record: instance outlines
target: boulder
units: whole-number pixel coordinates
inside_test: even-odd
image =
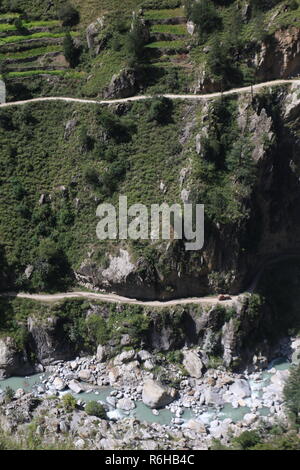
[[[129,411],[133,410],[136,406],[134,401],[128,398],[124,398],[120,400],[119,400],[117,404],[117,408],[125,411]]]
[[[87,369],[83,369],[78,372],[78,377],[84,382],[90,382],[90,381],[92,377],[91,371]]]
[[[220,395],[220,394],[211,387],[205,389],[203,394],[206,405],[222,405],[224,402],[223,398]]]
[[[76,119],[70,119],[72,120],[68,120],[65,126],[65,128],[64,139],[67,140],[71,135],[75,129],[78,123]]]
[[[149,370],[153,370],[155,366],[152,360],[146,360],[144,363],[144,367],[145,369],[151,371]]]
[[[64,382],[60,377],[56,377],[53,382],[53,386],[56,390],[61,391],[65,389],[66,387],[65,383]]]
[[[183,361],[183,365],[190,376],[196,378],[201,378],[202,376],[203,364],[197,353],[194,351],[184,351],[183,353],[184,357]]]
[[[204,424],[202,422],[191,419],[186,423],[185,427],[194,431],[198,433],[206,433],[206,429]]]
[[[20,388],[16,390],[15,394],[15,398],[18,399],[25,395],[25,393],[24,389]]]
[[[176,390],[170,387],[165,387],[159,383],[151,379],[145,382],[143,387],[142,398],[144,404],[151,408],[160,408],[164,407],[172,402],[176,397]]]
[[[0,104],[5,103],[6,101],[6,86],[4,81],[0,79]]]
[[[133,361],[131,360],[135,358],[135,352],[134,350],[130,350],[128,351],[124,351],[120,354],[114,358],[114,365],[121,365],[128,362]]]
[[[244,417],[243,419],[243,423],[248,426],[249,426],[254,423],[257,419],[258,418],[256,414],[252,413],[247,413]]]
[[[84,392],[83,391],[82,387],[81,387],[79,382],[75,380],[71,380],[68,384],[69,389],[75,393],[78,394],[82,392]]]
[[[97,349],[97,354],[96,356],[98,361],[101,362],[105,362],[107,360],[109,353],[109,348],[107,346],[99,345]]]
[[[99,53],[105,45],[106,41],[106,37],[105,34],[101,34],[105,26],[105,16],[104,16],[97,18],[97,20],[89,25],[87,28],[86,33],[86,37],[89,50],[94,50],[95,54],[100,54]]]
[[[137,353],[139,359],[143,362],[152,358],[152,357],[151,353],[145,350],[142,350]]]
[[[136,95],[139,90],[139,83],[137,73],[136,71],[131,69],[125,68],[120,73],[113,76],[109,85],[104,91],[103,96],[105,99],[120,98],[125,98]]]
[[[229,388],[229,392],[236,396],[239,400],[240,399],[252,396],[251,395],[251,389],[249,384],[247,380],[243,379],[237,379]]]

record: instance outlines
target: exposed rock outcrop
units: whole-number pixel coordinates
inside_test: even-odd
[[[56,360],[66,360],[71,359],[74,355],[74,351],[66,337],[63,327],[63,321],[54,317],[44,318],[44,319],[29,317],[28,322],[28,330],[30,334],[31,347],[34,351],[37,361],[43,365],[47,365]]]
[[[267,40],[261,44],[260,49],[257,53],[255,59],[255,65],[257,69],[257,78],[262,81],[271,80],[269,79],[287,78],[298,75],[300,72],[300,29],[296,27],[292,27],[288,29],[281,29],[277,31]]]
[[[29,374],[34,372],[35,370],[34,366],[30,363],[25,350],[18,348],[13,338],[8,336],[6,337],[0,337],[0,379],[14,375],[24,375]]]
[[[100,54],[98,53],[105,47],[106,43],[106,38],[105,34],[102,34],[105,27],[105,16],[104,16],[97,18],[97,20],[89,25],[87,28],[86,32],[86,36],[88,47],[91,50],[96,54]]]
[[[125,98],[136,95],[139,91],[140,86],[139,83],[139,79],[138,74],[135,70],[131,69],[125,68],[120,73],[113,76],[109,86],[105,89],[102,96],[106,99],[121,98]]]

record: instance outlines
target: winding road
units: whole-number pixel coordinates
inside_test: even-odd
[[[254,92],[262,89],[266,87],[272,87],[287,84],[298,84],[300,87],[300,79],[283,79],[281,80],[276,80],[265,82],[251,86],[232,89],[224,92],[219,92],[207,94],[164,94],[159,95],[173,100],[177,99],[197,101],[214,99],[223,96],[238,94],[244,94]],[[0,104],[0,108],[10,107],[24,105],[30,103],[47,102],[56,101],[56,102],[60,101],[70,103],[94,104],[98,105],[113,104],[119,104],[123,103],[141,101],[153,98],[151,95],[140,95],[131,97],[109,100],[92,100],[80,98],[60,97],[43,97],[20,101],[10,102]]]
[[[152,307],[161,307],[192,304],[214,305],[220,302],[224,305],[231,305],[237,302],[239,296],[232,296],[231,300],[223,301],[219,301],[218,297],[207,297],[178,299],[166,301],[145,301],[124,297],[111,293],[98,293],[92,292],[81,291],[77,292],[72,292],[53,294],[6,293],[0,295],[2,297],[14,297],[33,300],[43,302],[53,302],[67,299],[84,298],[90,300],[95,300],[112,303],[141,305]],[[232,89],[227,91],[200,95],[196,94],[192,95],[168,94],[159,95],[171,99],[177,99],[198,101],[214,99],[222,96],[251,93],[262,89],[266,87],[272,87],[287,84],[296,84],[300,86],[300,79],[284,79],[265,82],[251,86]],[[42,97],[21,101],[11,102],[0,104],[0,108],[4,108],[28,104],[29,103],[59,101],[70,103],[77,103],[103,105],[106,104],[116,104],[130,102],[141,101],[153,98],[151,95],[140,95],[126,98],[110,100],[91,100],[78,98],[62,97]]]
[[[54,302],[62,300],[71,299],[82,298],[90,300],[94,300],[111,303],[128,304],[139,305],[153,307],[165,307],[179,305],[195,304],[208,305],[214,305],[219,302],[225,305],[231,305],[238,300],[238,296],[232,296],[231,300],[219,301],[218,297],[211,297],[191,298],[177,299],[166,301],[145,301],[124,297],[111,293],[101,293],[81,291],[77,292],[73,292],[50,294],[39,294],[17,293],[5,293],[0,295],[0,297],[14,297],[43,302]]]

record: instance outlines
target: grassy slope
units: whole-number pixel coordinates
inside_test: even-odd
[[[31,261],[34,249],[44,236],[38,233],[37,222],[32,220],[40,207],[38,202],[41,194],[49,193],[53,195],[53,215],[58,219],[48,235],[58,242],[66,251],[74,266],[85,256],[89,245],[94,243],[101,252],[101,243],[96,240],[95,229],[97,224],[95,194],[83,180],[84,167],[90,166],[102,173],[108,165],[101,158],[101,147],[96,151],[83,153],[79,141],[79,129],[83,124],[87,126],[88,131],[97,142],[99,130],[95,119],[96,108],[92,106],[67,105],[60,103],[47,103],[47,120],[45,120],[45,108],[43,104],[36,104],[8,111],[1,110],[1,115],[6,121],[9,115],[12,120],[12,130],[0,129],[1,141],[0,219],[0,243],[6,246],[10,261],[17,259],[24,266]],[[123,158],[127,160],[130,167],[125,183],[120,183],[123,193],[127,194],[132,202],[147,201],[157,201],[160,178],[169,183],[169,195],[175,198],[179,196],[175,192],[178,176],[178,166],[173,163],[181,157],[174,157],[174,148],[168,144],[178,139],[178,127],[182,110],[179,106],[175,108],[174,123],[161,127],[147,121],[146,104],[135,104],[128,116],[132,119],[139,114],[139,124],[131,143],[117,145],[111,141],[111,146],[117,154],[122,151]],[[64,139],[65,124],[73,116],[77,117],[78,124],[76,130],[69,140]],[[58,221],[62,210],[69,210],[75,217],[75,225],[65,226]],[[20,182],[26,193],[20,200],[15,189]],[[68,196],[64,198],[57,188],[62,185],[68,189]],[[25,218],[19,215],[25,205],[29,210],[29,215]],[[76,211],[74,202],[75,198],[80,199],[80,208]]]

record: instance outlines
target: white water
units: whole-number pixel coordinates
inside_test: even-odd
[[[200,415],[196,415],[189,409],[185,410],[181,418],[186,421],[192,418],[200,418],[203,423],[207,424],[216,419],[221,421],[229,417],[235,423],[243,420],[244,416],[251,411],[248,406],[235,408],[230,404],[225,404],[221,411],[218,411],[212,407],[204,410]],[[159,415],[155,416],[149,408],[141,402],[137,402],[135,409],[129,412],[111,409],[112,412],[111,417],[115,416],[116,419],[129,416],[136,418],[143,421],[168,425],[175,416],[171,411],[167,409],[159,410]],[[27,392],[33,390],[47,378],[47,374],[37,374],[29,377],[13,377],[0,381],[0,390],[4,391],[6,387],[10,387],[14,390],[22,388]],[[275,360],[270,363],[268,369],[263,372],[261,380],[257,381],[251,380],[249,381],[252,391],[252,397],[261,397],[262,393],[262,388],[269,384],[271,376],[270,369],[274,368],[277,370],[287,370],[292,364],[281,358]],[[106,399],[114,388],[106,387],[96,391],[73,394],[74,397],[85,402],[94,401],[100,401],[107,404]],[[268,416],[269,412],[268,408],[264,407],[257,411],[263,416]],[[62,394],[69,393],[69,392],[62,392]],[[247,398],[244,402],[247,404]]]

